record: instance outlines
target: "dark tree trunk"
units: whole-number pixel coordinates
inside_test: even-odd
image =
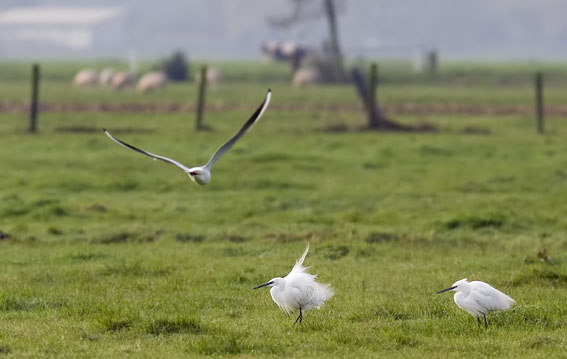
[[[331,52],[334,71],[334,75],[338,81],[346,81],[346,75],[343,64],[343,59],[339,44],[338,35],[336,15],[336,10],[334,0],[325,0],[325,11],[329,24],[330,44],[330,48]]]
[[[410,128],[392,121],[385,117],[381,108],[380,108],[379,104],[373,96],[375,93],[374,89],[371,89],[368,79],[363,74],[361,70],[357,68],[352,68],[352,79],[359,95],[364,105],[368,118],[368,129],[384,130],[405,131],[411,130]]]

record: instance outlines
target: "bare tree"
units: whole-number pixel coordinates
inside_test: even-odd
[[[270,24],[276,27],[285,28],[289,28],[294,26],[299,23],[323,17],[326,17],[329,25],[329,38],[327,43],[322,47],[326,50],[328,58],[328,71],[324,71],[327,75],[329,81],[335,81],[340,82],[348,80],[344,67],[342,53],[340,47],[338,36],[337,13],[337,5],[335,0],[320,0],[316,1],[310,0],[290,0],[293,9],[289,15],[269,19]]]
[[[335,72],[335,78],[340,81],[346,81],[346,74],[344,69],[342,52],[341,52],[339,44],[338,35],[336,16],[336,9],[335,5],[334,0],[324,0],[325,8],[325,12],[328,20],[330,37],[329,39],[330,43],[331,60],[334,62],[332,68]]]
[[[370,75],[370,82],[363,72],[358,68],[353,68],[351,72],[354,85],[358,93],[365,108],[368,118],[368,129],[377,130],[391,130],[400,131],[407,130],[408,128],[390,120],[385,116],[381,107],[376,98],[377,65],[373,64]]]

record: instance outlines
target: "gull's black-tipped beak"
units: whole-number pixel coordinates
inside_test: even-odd
[[[274,283],[272,282],[274,281],[270,281],[270,282],[260,285],[252,289],[258,289],[263,287],[268,286]]]
[[[452,286],[452,287],[447,288],[443,290],[437,292],[436,294],[440,294],[444,292],[449,291],[456,288],[456,286]]]

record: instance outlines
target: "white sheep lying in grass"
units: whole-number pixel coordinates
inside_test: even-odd
[[[167,84],[167,78],[165,74],[161,72],[151,72],[142,76],[138,82],[137,86],[137,90],[141,92],[147,92],[164,89]]]
[[[302,87],[311,85],[316,84],[320,82],[321,78],[319,71],[316,68],[308,67],[306,68],[301,68],[295,72],[292,80],[292,84],[297,87]]]
[[[110,86],[112,89],[119,90],[123,89],[134,84],[135,83],[135,79],[133,75],[131,73],[123,71],[124,72],[118,72],[114,74],[111,80]]]
[[[111,85],[112,79],[115,74],[115,73],[114,69],[110,68],[105,68],[100,72],[99,77],[99,84],[103,86],[109,86]]]
[[[89,69],[83,69],[76,74],[73,80],[73,84],[78,87],[87,87],[91,86],[96,85],[99,83],[99,79],[98,74],[95,70]]]

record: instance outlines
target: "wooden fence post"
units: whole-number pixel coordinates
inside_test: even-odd
[[[378,73],[377,67],[378,67],[376,63],[372,63],[370,68],[369,91],[368,99],[369,103],[369,124],[377,117],[377,102],[376,97],[377,77],[377,71]]]
[[[39,88],[40,72],[40,68],[38,64],[32,64],[32,86],[30,108],[30,120],[28,132],[32,133],[37,132],[37,125],[38,103]]]
[[[430,76],[434,76],[437,74],[438,70],[438,55],[437,50],[430,50],[427,55],[427,70]]]
[[[198,98],[196,118],[196,130],[198,131],[203,129],[202,120],[204,111],[205,101],[205,93],[207,81],[206,77],[207,73],[207,67],[205,64],[201,69],[200,75],[201,74],[200,78]]]
[[[541,72],[537,72],[535,76],[535,80],[536,112],[537,130],[539,134],[544,134],[544,110],[543,87],[543,75]]]

